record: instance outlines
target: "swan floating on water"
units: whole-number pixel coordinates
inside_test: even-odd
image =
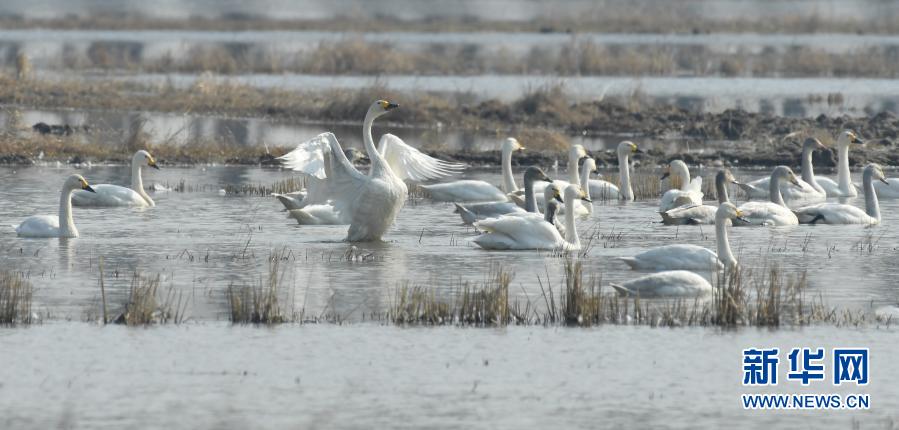
[[[464,165],[447,162],[430,157],[409,146],[397,137],[389,134],[382,136],[379,147],[375,147],[371,133],[372,122],[377,118],[396,108],[398,106],[385,100],[378,100],[369,107],[363,125],[363,140],[371,165],[368,175],[362,174],[350,163],[333,133],[324,133],[309,141],[301,144],[291,152],[279,158],[289,168],[323,179],[323,191],[318,199],[328,199],[324,201],[310,201],[309,204],[330,203],[349,226],[346,240],[351,242],[372,241],[380,240],[393,223],[409,193],[404,180],[419,181],[434,179],[457,173]],[[324,167],[327,159],[330,176],[326,175]]]
[[[588,156],[586,151],[582,145],[576,144],[570,147],[568,157],[568,169],[569,181],[557,180],[552,181],[560,190],[564,190],[571,185],[582,185],[582,180],[579,168],[580,159],[587,159]],[[575,215],[583,218],[589,216],[592,212],[592,203],[584,204],[582,200],[578,199],[574,204]],[[535,189],[538,207],[545,208],[545,202],[542,191],[548,185],[544,183],[536,183]],[[565,214],[569,205],[565,205],[559,209],[559,214]],[[595,160],[592,168],[595,170]]]
[[[703,197],[701,175],[691,179],[688,167],[682,160],[674,160],[669,163],[665,172],[661,177],[662,180],[670,176],[673,188],[665,192],[662,196],[660,202],[659,212],[663,219],[663,223],[668,224],[682,224],[687,221],[680,219],[672,219],[668,218],[666,212],[671,209],[686,205],[701,205]]]
[[[68,177],[64,183],[60,194],[59,207],[59,212],[57,216],[47,215],[35,215],[24,220],[16,229],[17,235],[21,237],[42,238],[58,237],[63,238],[77,238],[79,234],[72,217],[72,195],[75,190],[82,190],[93,193],[92,188],[82,176],[76,174]]]
[[[648,298],[686,298],[699,297],[713,292],[713,287],[705,278],[693,272],[684,270],[675,270],[655,273],[620,283],[609,284],[622,296],[636,296]]]
[[[463,180],[420,186],[429,193],[431,200],[445,202],[487,202],[508,201],[507,194],[518,190],[512,174],[511,160],[513,152],[526,149],[514,138],[507,138],[502,147],[502,165],[501,163],[503,181],[501,189],[485,181],[479,180]]]
[[[796,187],[800,186],[798,180],[792,170],[786,166],[777,166],[771,174],[769,184],[770,201],[764,202],[751,201],[743,204],[739,208],[744,215],[746,222],[733,223],[736,225],[758,225],[775,226],[798,225],[798,219],[792,210],[786,207],[780,189],[780,184],[782,180],[787,180]]]
[[[618,257],[633,269],[638,270],[690,270],[705,271],[718,270],[726,268],[730,270],[736,266],[737,262],[731,250],[727,233],[727,226],[732,223],[728,220],[739,220],[744,214],[731,203],[725,201],[717,208],[715,217],[717,249],[716,253],[704,247],[688,244],[676,244],[657,247],[631,257]]]
[[[711,205],[693,205],[691,204],[671,209],[666,212],[667,217],[673,220],[682,220],[687,224],[716,224],[716,214],[719,207]],[[727,183],[739,184],[728,169],[722,169],[716,174],[715,183],[719,205],[730,202],[727,189]]]
[[[590,179],[588,183],[590,196],[594,200],[617,200],[634,201],[634,194],[630,183],[629,160],[630,154],[640,152],[636,144],[629,141],[622,141],[617,148],[617,152],[619,167],[619,183],[623,191],[620,190],[618,186],[608,181],[599,179]]]
[[[555,250],[570,251],[579,250],[581,246],[576,229],[573,202],[580,199],[587,199],[584,191],[578,185],[569,185],[564,192],[564,199],[560,198],[558,191],[553,183],[554,198],[563,201],[568,208],[566,215],[566,222],[567,230],[564,238],[556,227],[545,219],[535,215],[511,216],[503,216],[475,222],[475,227],[484,232],[472,241],[484,249],[495,250]]]
[[[454,212],[459,214],[465,224],[472,224],[476,221],[512,213],[535,213],[539,215],[534,190],[534,184],[539,181],[553,182],[539,167],[532,166],[525,170],[523,177],[525,190],[524,194],[525,198],[525,208],[523,209],[517,204],[513,202],[492,202],[467,204],[455,203],[456,208]]]
[[[866,166],[863,172],[863,189],[865,197],[866,211],[847,204],[825,203],[804,207],[797,210],[796,214],[800,222],[812,224],[818,223],[829,224],[878,224],[881,220],[880,208],[877,195],[873,181],[878,180],[889,185],[885,178],[883,171],[880,165],[872,163]]]
[[[797,180],[799,187],[786,184],[781,184],[780,190],[785,203],[789,207],[800,207],[822,202],[826,200],[827,194],[824,189],[818,182],[813,169],[812,155],[815,150],[827,148],[817,139],[808,137],[803,144],[801,162],[801,180]],[[770,198],[770,176],[747,183],[737,183],[750,199],[762,199],[766,200]]]
[[[76,190],[72,196],[72,205],[80,207],[114,207],[121,206],[152,207],[156,204],[143,188],[142,175],[142,166],[145,165],[158,170],[159,168],[155,160],[149,152],[144,150],[139,150],[133,156],[131,162],[131,188],[109,184],[99,184],[92,186],[93,192],[89,192],[82,190]]]
[[[852,130],[845,130],[838,136],[836,144],[838,162],[837,165],[838,183],[827,177],[818,177],[817,182],[823,188],[826,193],[827,197],[856,197],[858,194],[856,189],[852,184],[850,180],[850,171],[848,154],[851,144],[865,144]]]

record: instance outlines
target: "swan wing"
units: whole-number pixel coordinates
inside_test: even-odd
[[[746,193],[748,199],[765,199],[769,198],[769,191],[770,177],[766,177],[747,183],[737,183],[738,187]]]
[[[705,278],[693,272],[681,270],[673,270],[651,274],[618,284],[611,284],[621,295],[638,295],[642,297],[697,297],[713,292],[713,287]]]
[[[35,215],[24,220],[16,229],[17,235],[21,237],[33,237],[37,238],[52,237],[59,237],[59,220],[58,216],[46,215]]]
[[[753,202],[744,203],[739,208],[744,215],[743,218],[747,220],[749,225],[773,225],[778,226],[798,224],[798,218],[790,209],[771,202]],[[744,225],[746,224],[734,222],[734,225]]]
[[[553,249],[564,245],[564,240],[556,228],[556,227],[544,221],[541,216],[534,214],[517,216],[504,216],[478,221],[474,225],[485,233],[475,239],[475,243],[487,248],[486,244],[496,242],[507,244],[510,246],[501,249]]]
[[[301,143],[293,150],[278,158],[284,167],[321,179],[325,179],[327,175],[325,169],[325,152],[330,150],[327,135],[334,135],[331,133],[323,133],[305,142]]]
[[[664,213],[670,218],[678,220],[684,220],[691,223],[702,224],[714,224],[717,207],[709,205],[686,204],[669,210]]]
[[[436,201],[453,202],[485,202],[508,201],[507,195],[494,185],[480,180],[460,180],[450,182],[427,185],[423,185],[422,188],[427,191],[431,199]]]
[[[885,184],[881,182],[874,182],[874,186],[876,194],[879,198],[899,198],[899,178],[887,178],[888,184]]]
[[[626,263],[634,269],[641,270],[695,270],[710,271],[723,267],[719,261],[716,253],[706,248],[690,244],[676,244],[653,248],[636,255],[632,258],[622,258]]]
[[[427,155],[403,142],[399,137],[391,134],[386,134],[381,137],[379,144],[379,151],[387,162],[391,169],[400,179],[420,182],[449,176],[459,173],[465,168],[465,164],[449,162],[437,159]]]
[[[620,190],[616,185],[604,180],[590,179],[589,181],[590,195],[592,200],[615,200],[620,198]]]
[[[148,206],[148,202],[135,191],[129,188],[110,184],[99,184],[91,186],[96,191],[92,193],[84,190],[77,190],[72,193],[72,205],[82,207],[103,207],[126,206]]]
[[[871,224],[878,223],[876,219],[870,216],[863,210],[854,206],[844,204],[832,203],[823,203],[804,207],[795,211],[796,215],[801,223],[843,224]]]

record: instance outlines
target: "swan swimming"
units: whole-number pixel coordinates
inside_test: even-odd
[[[305,175],[305,180],[308,188],[300,190],[286,193],[271,193],[271,196],[276,197],[283,205],[287,211],[292,210],[301,209],[307,205],[304,201],[306,197],[310,192],[314,195],[316,190],[315,188],[321,180],[312,175]],[[349,148],[343,151],[350,163],[355,165],[356,161],[367,159],[362,152],[354,148]],[[329,162],[324,162],[323,164],[326,171],[329,170]],[[327,152],[323,155],[329,159]],[[310,200],[316,200],[314,197]]]
[[[18,237],[47,238],[55,237],[64,238],[77,238],[79,234],[72,217],[72,195],[75,190],[83,190],[89,192],[93,192],[92,188],[82,176],[76,174],[68,177],[64,183],[60,196],[58,216],[46,215],[37,215],[26,218],[16,229]]]
[[[708,205],[693,205],[691,204],[671,209],[666,212],[667,217],[678,220],[683,220],[687,224],[716,224],[718,206]],[[727,184],[731,183],[738,184],[731,172],[727,169],[722,169],[716,174],[715,183],[719,205],[730,202],[727,189]]]
[[[553,186],[554,198],[562,201],[569,207],[566,216],[566,222],[567,230],[564,238],[556,227],[539,216],[504,216],[478,221],[474,225],[484,233],[476,237],[473,242],[484,249],[493,250],[557,250],[570,251],[579,250],[581,246],[576,229],[573,202],[580,199],[587,200],[585,192],[578,185],[569,185],[564,192],[564,200],[560,196],[554,183]]]
[[[726,268],[729,270],[737,266],[737,262],[731,250],[727,233],[727,226],[732,223],[728,220],[740,220],[744,214],[731,203],[725,201],[717,208],[715,216],[717,251],[716,253],[704,247],[688,244],[679,244],[660,246],[638,254],[632,257],[618,257],[634,270],[692,270],[703,271],[718,270]]]
[[[808,137],[803,143],[801,159],[801,179],[798,187],[782,184],[780,190],[783,198],[788,207],[800,207],[822,202],[826,199],[827,195],[824,189],[817,181],[813,168],[812,155],[815,150],[822,150],[827,148],[817,139]],[[747,183],[738,183],[739,187],[745,192],[750,199],[770,199],[770,193],[769,188],[770,176]]]
[[[851,144],[865,144],[852,130],[844,130],[838,137],[836,144],[837,154],[837,165],[838,183],[827,177],[818,177],[817,182],[823,188],[826,193],[827,197],[856,197],[858,194],[856,189],[852,184],[850,180],[850,171],[848,154]]]
[[[670,176],[673,188],[665,192],[662,196],[660,201],[659,212],[665,224],[684,224],[686,220],[669,218],[666,213],[668,210],[687,205],[702,205],[703,194],[702,190],[702,180],[701,175],[691,179],[688,167],[682,160],[674,160],[669,163],[665,172],[661,177],[662,180]]]
[[[777,166],[773,171],[770,177],[769,185],[770,201],[764,202],[752,201],[744,203],[739,208],[744,215],[746,222],[734,223],[734,225],[758,225],[775,226],[798,225],[798,219],[792,210],[785,206],[780,190],[780,182],[785,179],[795,186],[799,187],[799,182],[792,170],[786,166]]]
[[[619,167],[619,182],[623,191],[617,186],[608,181],[597,179],[590,179],[588,183],[589,185],[589,191],[593,200],[617,200],[634,201],[634,194],[630,183],[629,160],[630,154],[640,152],[636,144],[629,141],[622,141],[617,148],[617,152]]]
[[[648,298],[690,298],[703,296],[713,292],[713,287],[705,278],[693,272],[684,270],[671,270],[647,275],[617,284],[610,284],[621,296],[636,296]]]
[[[394,222],[408,195],[408,188],[403,180],[420,181],[447,176],[458,172],[464,165],[447,162],[430,157],[409,146],[396,136],[385,134],[376,149],[371,133],[371,127],[374,120],[394,109],[398,106],[385,100],[378,100],[369,107],[363,123],[363,140],[371,165],[368,175],[362,174],[350,163],[333,133],[323,133],[279,158],[287,167],[322,179],[323,192],[319,198],[309,204],[330,203],[350,225],[345,240],[352,242],[379,241]],[[330,156],[327,158],[330,176],[325,175],[325,152]]]
[[[507,194],[518,190],[512,173],[511,160],[513,152],[526,149],[514,138],[507,138],[502,147],[502,174],[503,180],[501,189],[485,181],[477,180],[463,180],[420,186],[429,193],[431,199],[435,201],[450,202],[487,202],[508,201]]]
[[[523,176],[525,191],[525,210],[513,202],[494,202],[467,204],[455,203],[456,208],[454,212],[459,214],[465,224],[472,224],[476,221],[489,218],[494,218],[503,215],[513,213],[539,213],[533,188],[535,183],[539,181],[550,182],[552,181],[541,169],[535,166],[530,166],[525,172]]]
[[[72,205],[80,207],[110,207],[123,206],[152,207],[156,204],[143,188],[142,175],[142,166],[146,165],[158,170],[159,168],[155,160],[149,152],[144,150],[138,150],[133,156],[131,162],[131,188],[108,184],[99,184],[92,186],[93,193],[82,190],[76,190],[72,196]]]
[[[582,180],[579,168],[580,160],[588,157],[587,153],[583,146],[579,144],[575,144],[570,147],[568,157],[568,169],[569,181],[557,180],[552,181],[560,190],[564,190],[570,185],[581,185]],[[589,216],[592,212],[592,203],[587,204],[581,203],[585,200],[578,199],[574,204],[575,215],[582,218]],[[545,202],[542,191],[548,185],[543,183],[535,184],[535,189],[538,207],[545,208]],[[559,209],[559,214],[565,214],[569,205],[565,205]],[[595,169],[595,160],[594,162],[594,171]]]
[[[823,203],[801,208],[795,211],[800,223],[847,224],[878,224],[881,220],[880,210],[877,193],[872,182],[876,179],[889,185],[885,178],[884,173],[880,165],[871,163],[863,171],[863,189],[865,197],[866,210],[864,211],[854,206],[835,203]]]

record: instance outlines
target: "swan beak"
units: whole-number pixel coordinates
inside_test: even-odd
[[[660,178],[660,180],[663,180],[669,177],[670,175],[670,171],[666,171]]]
[[[153,168],[159,170],[160,168],[155,161],[156,160],[151,160],[148,162],[148,166]]]
[[[854,144],[862,144],[866,143],[861,139],[854,135],[851,138],[850,142]]]
[[[385,107],[384,106],[385,110],[389,111],[391,110],[399,107],[399,105],[395,103],[387,103]]]
[[[730,182],[737,185],[742,185],[743,183],[734,179],[733,178]]]
[[[889,180],[888,182],[885,178],[881,177],[879,180],[885,184],[889,186],[890,185]]]
[[[591,199],[587,197],[586,192],[582,190],[580,194],[581,201],[582,200],[588,202],[592,202],[592,200]]]
[[[92,187],[87,184],[83,184],[82,189],[83,190],[90,192],[95,193],[95,191]]]
[[[564,203],[564,201],[561,195],[557,190],[554,195],[554,198],[560,202],[560,203]]]
[[[794,186],[802,188],[798,181],[795,175],[790,177],[790,181]]]

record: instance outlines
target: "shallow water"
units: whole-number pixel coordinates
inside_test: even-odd
[[[386,310],[397,287],[405,283],[432,286],[450,295],[463,282],[483,282],[492,266],[501,265],[515,273],[512,292],[519,299],[541,307],[543,300],[538,279],[557,288],[562,278],[563,260],[542,252],[487,252],[469,242],[476,235],[471,227],[462,225],[451,205],[418,200],[405,206],[384,243],[357,245],[374,256],[374,261],[348,262],[341,259],[349,246],[342,242],[346,226],[298,226],[280,211],[280,205],[274,198],[221,196],[219,190],[226,186],[251,183],[266,184],[291,176],[277,169],[211,166],[200,168],[170,168],[146,173],[146,184],[183,182],[200,191],[153,193],[158,206],[151,209],[75,209],[74,217],[82,237],[72,240],[17,238],[12,227],[31,214],[57,212],[56,190],[73,168],[0,168],[0,183],[15,184],[0,190],[0,254],[4,267],[25,273],[36,286],[36,309],[55,318],[82,319],[86,311],[96,315],[99,293],[98,257],[104,257],[107,290],[113,304],[122,303],[134,271],[163,274],[163,286],[170,285],[190,298],[189,315],[196,320],[224,319],[226,290],[229,285],[254,285],[267,275],[267,258],[273,249],[285,249],[290,261],[283,263],[288,287],[287,307],[312,317],[330,309],[352,321]],[[869,311],[873,307],[897,302],[899,295],[894,283],[899,270],[895,265],[899,200],[882,201],[883,224],[875,227],[849,226],[813,226],[731,229],[731,244],[743,267],[760,269],[778,264],[789,275],[808,269],[809,296],[820,297],[829,305]],[[649,246],[678,242],[699,244],[714,248],[714,230],[709,226],[668,227],[658,224],[657,200],[626,204],[597,204],[593,217],[578,224],[582,239],[590,244],[584,262],[587,276],[599,276],[603,286],[638,276],[613,257],[632,255]],[[126,183],[128,169],[121,165],[78,170],[93,183]],[[499,182],[498,175],[474,172],[467,176]],[[758,172],[737,172],[737,178],[752,179]],[[862,198],[851,203],[863,205]]]
[[[352,326],[314,325],[266,328],[233,326],[222,323],[149,328],[102,327],[80,323],[64,323],[20,329],[0,328],[0,342],[4,349],[4,363],[0,372],[0,427],[9,428],[453,428],[633,428],[636,423],[643,428],[893,428],[899,416],[895,387],[899,369],[890,358],[899,354],[895,328],[860,330],[824,328],[771,331],[758,330],[658,329],[631,327],[576,329],[511,327],[507,329],[399,328],[363,324]],[[871,348],[871,383],[861,388],[815,383],[808,387],[786,381],[773,389],[748,389],[741,386],[741,349],[749,347],[840,347],[860,345]],[[739,402],[741,393],[865,393],[871,396],[870,411],[746,411]],[[782,363],[780,380],[785,381],[786,365]]]

